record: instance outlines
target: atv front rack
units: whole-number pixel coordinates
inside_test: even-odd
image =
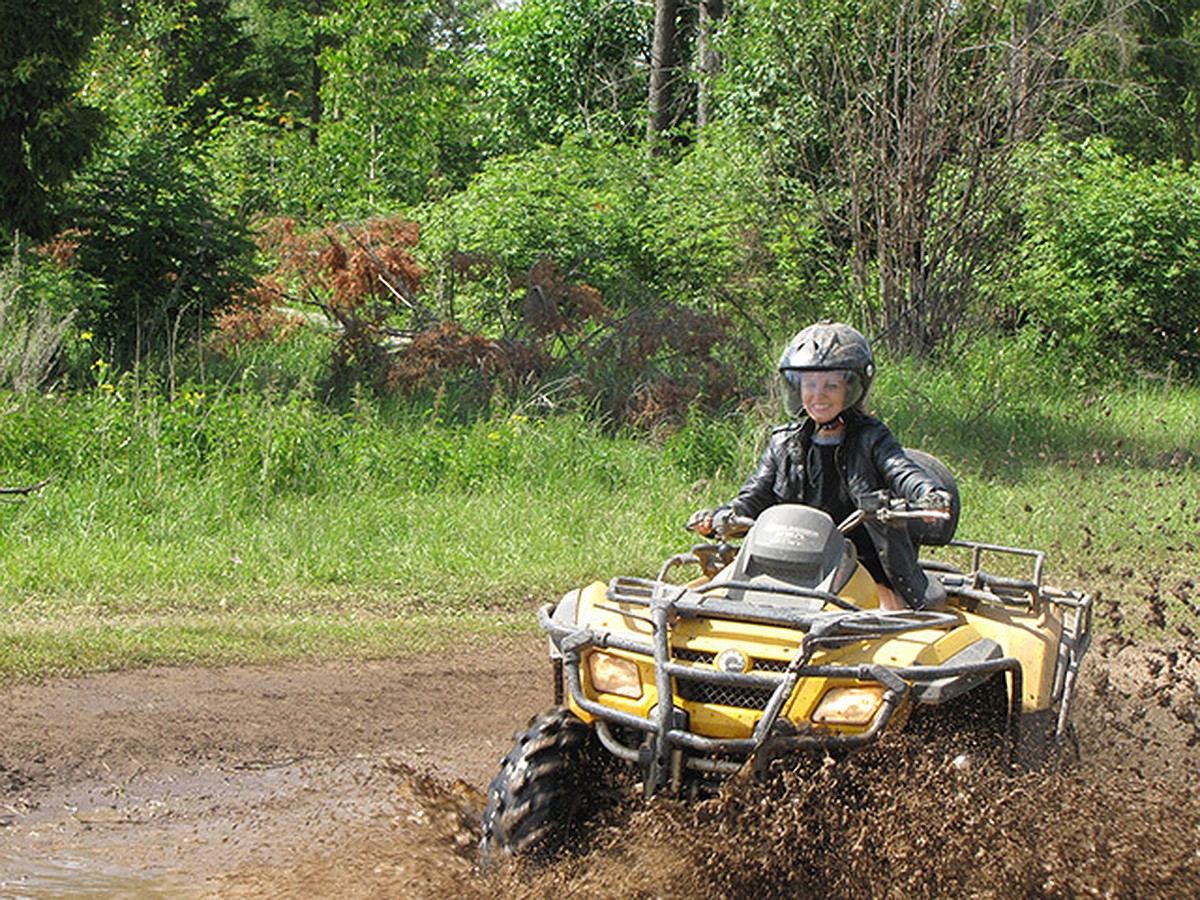
[[[652,624],[648,640],[627,631],[604,630],[555,619],[553,603],[541,608],[538,619],[560,655],[572,701],[599,722],[596,731],[610,752],[644,767],[648,792],[679,778],[680,767],[727,774],[739,770],[750,758],[759,766],[775,756],[806,750],[858,747],[875,741],[913,687],[975,675],[980,680],[1004,672],[1011,681],[1009,695],[1019,710],[1022,670],[1017,660],[1003,657],[961,659],[940,665],[893,667],[874,663],[853,665],[812,664],[815,652],[920,630],[953,628],[960,621],[956,613],[937,611],[880,612],[855,608],[812,612],[787,606],[749,605],[718,596],[714,592],[737,586],[728,582],[689,588],[660,580],[620,577],[610,582],[606,596],[615,613]],[[692,732],[685,711],[670,703],[658,703],[646,717],[617,709],[586,696],[581,673],[582,653],[589,648],[622,650],[653,661],[657,697],[680,697],[680,686],[690,682],[765,695],[767,699],[750,738],[716,738]],[[679,660],[672,649],[672,622],[684,618],[721,618],[779,626],[798,631],[797,652],[781,671],[728,672]],[[780,713],[803,678],[836,679],[883,686],[882,703],[869,725],[858,733],[841,733],[815,725],[803,731]],[[799,588],[766,588],[783,596],[802,596],[832,602],[824,592]],[[645,736],[634,745],[616,739],[613,726]]]

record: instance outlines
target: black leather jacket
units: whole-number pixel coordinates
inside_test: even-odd
[[[836,454],[836,477],[840,477],[854,505],[872,507],[868,495],[882,490],[914,502],[938,487],[908,456],[884,422],[853,408],[843,413],[846,424],[845,436]],[[775,428],[756,468],[729,505],[736,514],[756,518],[765,508],[780,503],[814,502],[804,488],[834,474],[820,472],[820,454],[813,450],[814,421],[806,418]],[[928,579],[917,563],[917,552],[904,529],[869,522],[865,526],[893,588],[911,607],[921,609],[930,604]]]

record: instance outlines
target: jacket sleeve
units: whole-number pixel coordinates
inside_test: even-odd
[[[908,457],[903,448],[887,426],[880,422],[873,431],[870,449],[870,457],[888,489],[893,495],[902,497],[909,501],[916,501],[939,487],[921,468]]]
[[[764,510],[778,503],[789,502],[794,498],[787,497],[788,473],[788,442],[794,432],[794,428],[785,426],[775,430],[761,456],[756,469],[747,479],[736,496],[728,505],[738,515],[756,518]]]

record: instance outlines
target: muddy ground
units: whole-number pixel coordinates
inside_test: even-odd
[[[767,783],[742,785],[690,809],[665,801],[619,810],[592,834],[592,848],[548,869],[479,875],[474,852],[483,791],[514,731],[550,703],[539,638],[475,649],[463,656],[243,668],[153,669],[19,686],[0,691],[0,897],[421,897],[1175,897],[1195,894],[1200,880],[1200,806],[1195,785],[1200,757],[1200,660],[1192,637],[1141,645],[1111,635],[1092,646],[1077,700],[1078,762],[1061,772],[1013,773],[963,746],[928,746],[897,738],[845,761],[777,772]]]

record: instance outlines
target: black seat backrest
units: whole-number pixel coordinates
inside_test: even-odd
[[[740,581],[750,581],[761,576],[767,576],[783,582],[803,587],[816,587],[838,568],[847,550],[847,540],[837,529],[831,517],[821,510],[798,504],[780,504],[768,508],[760,514],[742,546],[734,563],[733,579]]]

